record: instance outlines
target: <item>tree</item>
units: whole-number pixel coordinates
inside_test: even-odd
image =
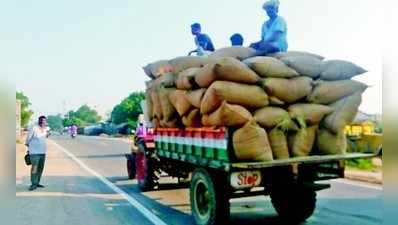
[[[16,99],[21,101],[21,125],[22,127],[26,127],[30,120],[32,115],[33,115],[33,111],[29,109],[29,107],[31,104],[28,97],[23,94],[23,92],[16,92]]]
[[[142,113],[142,108],[141,110],[140,102],[145,99],[145,93],[143,92],[133,92],[119,104],[114,107],[111,113],[111,121],[116,124],[127,123],[129,124],[130,128],[135,128],[137,121],[138,116]]]
[[[53,130],[58,130],[58,131],[63,129],[63,120],[61,116],[61,114],[56,114],[58,115],[51,115],[47,116],[47,120],[49,127]]]
[[[70,126],[74,124],[78,126],[85,126],[89,124],[93,124],[98,123],[101,119],[101,118],[98,114],[98,113],[95,109],[91,109],[87,104],[80,106],[77,111],[72,111],[74,110],[69,111],[65,116],[66,117],[63,122],[64,127],[65,126]]]

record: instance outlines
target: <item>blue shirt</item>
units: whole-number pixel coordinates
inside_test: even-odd
[[[201,47],[206,51],[214,51],[215,49],[213,44],[209,36],[205,34],[199,34],[199,35],[195,37],[195,43],[199,48],[199,46]],[[207,44],[203,46],[204,45],[200,45],[199,41],[197,40],[200,39],[204,40]]]
[[[262,40],[268,39],[274,32],[278,31],[282,32],[282,33],[278,39],[274,41],[282,52],[286,52],[288,47],[286,36],[287,36],[287,26],[286,22],[282,17],[278,16],[271,24],[270,20],[269,20],[265,22],[264,23],[262,27]]]

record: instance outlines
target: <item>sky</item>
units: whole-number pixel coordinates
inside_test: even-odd
[[[111,111],[113,107],[132,92],[144,90],[147,78],[142,71],[142,65],[161,59],[169,59],[186,54],[195,48],[193,38],[190,32],[190,24],[197,22],[202,23],[202,31],[211,37],[216,48],[230,45],[229,36],[239,31],[244,37],[246,45],[259,40],[262,23],[268,18],[262,8],[263,0],[183,0],[156,1],[152,0],[119,0],[115,1],[99,0],[34,0],[1,1],[0,6],[3,10],[0,16],[0,50],[0,70],[2,79],[15,84],[16,91],[23,91],[31,100],[35,116],[62,113],[69,110],[76,110],[81,104],[87,104],[95,108],[103,115]],[[364,94],[360,110],[370,113],[382,113],[382,83],[381,29],[382,18],[380,4],[367,0],[281,0],[279,14],[287,20],[289,50],[306,51],[322,55],[327,59],[341,59],[353,62],[369,71],[355,78],[371,86]]]

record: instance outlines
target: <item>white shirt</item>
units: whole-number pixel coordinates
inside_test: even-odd
[[[47,148],[47,144],[46,142],[48,129],[46,129],[42,130],[38,125],[34,125],[29,131],[27,136],[26,143],[28,147],[29,154],[46,154]]]

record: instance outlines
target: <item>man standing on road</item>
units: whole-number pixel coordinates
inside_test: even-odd
[[[286,40],[287,32],[287,26],[286,22],[282,17],[278,15],[279,5],[279,0],[269,0],[263,4],[263,8],[266,12],[270,20],[265,21],[262,27],[261,41],[251,44],[250,47],[255,49],[258,51],[258,55],[264,55],[277,52],[286,52],[288,47],[287,38]]]
[[[40,116],[38,120],[38,125],[34,125],[29,131],[27,137],[25,145],[28,147],[28,153],[30,158],[31,164],[31,185],[29,190],[32,191],[39,187],[40,188],[44,188],[44,186],[40,184],[40,182],[44,167],[47,148],[47,140],[49,133],[47,127],[47,120],[45,116]]]
[[[211,52],[213,52],[215,49],[213,44],[210,38],[207,34],[201,33],[201,26],[199,23],[195,23],[191,25],[191,32],[195,37],[195,43],[197,47],[197,49],[190,52],[189,53],[188,55],[192,55],[191,54],[196,52],[198,56],[200,56],[204,55],[206,51]]]

